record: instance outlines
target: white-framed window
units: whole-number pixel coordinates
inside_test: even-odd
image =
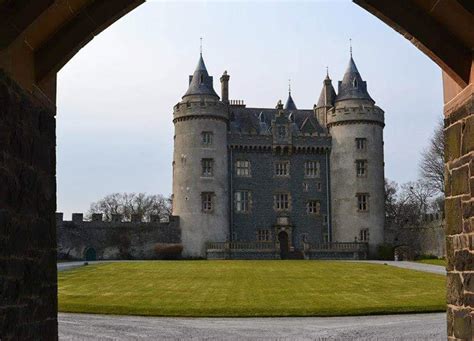
[[[282,211],[289,210],[291,205],[290,200],[291,200],[290,195],[289,193],[276,193],[278,194],[274,194],[274,206],[275,210],[280,211]]]
[[[367,160],[356,160],[356,173],[358,177],[363,177],[367,175]]]
[[[205,158],[207,159],[202,159],[202,176],[205,177],[212,177],[213,175],[213,169],[214,161],[213,159],[209,159]]]
[[[275,176],[289,176],[290,168],[290,162],[288,161],[278,161],[274,163],[274,172]]]
[[[287,136],[287,127],[282,125],[280,125],[277,127],[278,137],[281,138],[286,138]]]
[[[201,193],[202,207],[202,211],[206,213],[209,213],[213,211],[213,207],[214,193],[212,192],[203,192]]]
[[[369,195],[366,193],[359,193],[356,195],[357,199],[357,203],[358,211],[368,211],[368,205]]]
[[[369,230],[365,228],[360,230],[359,241],[364,242],[368,242],[369,240]]]
[[[357,138],[355,139],[356,145],[356,149],[359,150],[366,150],[367,144],[367,139],[365,138]]]
[[[251,192],[246,190],[243,190],[239,191],[235,191],[234,194],[234,203],[235,211],[241,213],[245,213],[250,211]]]
[[[306,210],[308,214],[312,214],[319,215],[320,213],[320,202],[317,200],[309,200],[306,205]]]
[[[201,139],[202,145],[207,146],[211,146],[213,143],[213,132],[207,131],[203,131],[201,134]]]
[[[250,161],[246,160],[237,160],[235,164],[236,171],[236,175],[242,177],[250,177],[251,175],[250,165]]]
[[[264,242],[265,242],[271,241],[271,231],[268,229],[261,229],[257,230],[257,241]]]
[[[319,177],[320,175],[320,162],[316,161],[306,161],[305,164],[305,177],[314,178]]]

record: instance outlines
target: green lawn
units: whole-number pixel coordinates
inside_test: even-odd
[[[76,312],[168,316],[328,316],[445,311],[445,276],[375,264],[325,261],[299,261],[154,261],[106,263],[87,266],[58,273],[59,310],[63,312]]]
[[[428,264],[437,265],[446,267],[446,260],[444,259],[419,259],[421,260],[417,260],[416,262]]]

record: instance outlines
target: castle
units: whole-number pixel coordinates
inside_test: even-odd
[[[330,250],[368,246],[368,253],[375,256],[378,246],[384,242],[384,164],[383,143],[384,112],[371,97],[351,55],[347,69],[336,93],[328,74],[324,80],[320,96],[313,109],[298,109],[289,91],[285,106],[279,101],[275,108],[249,108],[241,101],[229,100],[229,75],[225,71],[221,78],[221,97],[213,89],[213,77],[209,75],[201,53],[196,69],[189,79],[189,86],[179,103],[174,106],[173,119],[175,129],[173,163],[173,215],[179,217],[184,257],[209,257],[219,251],[228,252],[226,258],[235,258],[232,250],[246,251],[245,258],[273,258],[275,250],[282,259],[298,253],[324,249]]]

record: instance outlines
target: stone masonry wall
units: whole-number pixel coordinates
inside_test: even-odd
[[[19,87],[0,70],[0,301],[0,340],[57,340],[56,230],[54,213],[56,208],[55,159],[55,120],[54,113],[39,106]]]
[[[451,112],[447,112],[445,122],[446,156],[446,200],[445,204],[446,220],[446,245],[448,262],[447,266],[448,274],[447,280],[448,290],[447,298],[448,308],[448,339],[453,340],[457,339],[472,340],[474,324],[474,179],[474,94],[472,90],[465,100]]]
[[[171,216],[168,222],[159,222],[159,219],[154,219],[150,222],[143,222],[139,221],[129,222],[116,221],[106,222],[99,219],[91,221],[84,221],[81,214],[73,214],[73,221],[63,221],[61,212],[57,214],[58,257],[63,259],[76,260],[85,260],[87,250],[91,249],[97,260],[136,259],[156,259],[161,257],[155,251],[156,244],[181,244],[181,234],[178,217]]]

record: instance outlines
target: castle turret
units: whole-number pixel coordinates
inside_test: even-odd
[[[332,241],[339,242],[365,241],[369,243],[369,251],[372,256],[376,254],[377,246],[384,242],[384,166],[383,143],[384,113],[375,103],[367,91],[367,84],[363,80],[356,66],[351,53],[349,64],[342,81],[338,85],[338,93],[334,101],[334,107],[327,113],[327,125],[332,138],[332,148],[330,157],[331,173]]]
[[[291,89],[289,86],[288,96],[287,100],[285,104],[284,109],[287,110],[291,111],[293,110],[297,110],[297,109],[296,105],[291,95]]]
[[[315,115],[317,119],[322,126],[327,126],[327,114],[330,109],[334,106],[334,102],[336,97],[335,91],[328,73],[327,73],[326,77],[323,82],[323,87],[320,94],[319,99],[315,107]]]
[[[218,96],[213,88],[213,79],[208,73],[201,53],[195,73],[189,78],[189,87],[179,103],[174,107],[173,122],[175,127],[173,165],[173,215],[179,216],[182,234],[183,252],[184,257],[206,257],[206,241],[222,242],[228,240],[229,222],[229,205],[227,139],[227,132],[228,118],[227,105],[220,101]]]

